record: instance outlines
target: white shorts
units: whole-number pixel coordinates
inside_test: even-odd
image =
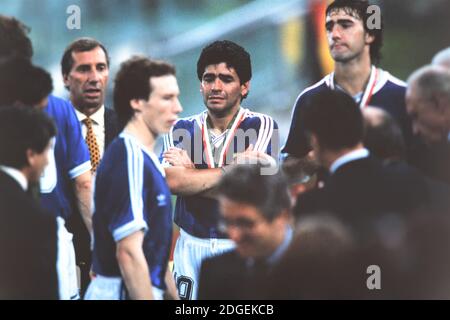
[[[90,283],[88,288],[84,297],[85,300],[125,300],[125,288],[121,277],[105,277],[98,274]],[[163,300],[163,295],[164,291],[156,287],[152,287],[153,296],[155,300]]]
[[[180,235],[176,243],[174,254],[174,269],[173,271],[178,292],[180,299],[185,300],[196,300],[198,292],[198,284],[200,273],[201,263],[206,258],[219,255],[230,250],[234,249],[235,245],[233,241],[229,239],[218,239],[214,238],[208,239],[197,238],[180,229]]]
[[[65,221],[62,217],[57,217],[58,230],[57,234],[58,238],[57,259],[57,269],[59,288],[59,295],[61,300],[80,300],[77,274],[77,270],[74,246],[72,241],[73,235],[66,230]]]

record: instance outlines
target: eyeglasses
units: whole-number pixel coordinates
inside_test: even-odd
[[[262,218],[261,220],[252,220],[243,218],[233,219],[228,219],[222,218],[219,222],[218,228],[219,227],[220,232],[225,232],[230,228],[234,227],[239,229],[242,231],[248,231],[252,230],[255,226],[262,222]]]

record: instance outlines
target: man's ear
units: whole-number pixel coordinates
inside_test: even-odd
[[[313,149],[313,150],[319,145],[317,135],[313,133],[310,133],[309,138],[310,136],[310,144]]]
[[[437,109],[440,114],[445,114],[449,112],[450,106],[450,99],[444,94],[441,93],[436,95],[434,99],[435,105]]]
[[[242,97],[246,97],[248,95],[250,88],[250,81],[248,81],[240,85],[241,89],[241,95]]]
[[[69,84],[70,86],[69,79],[69,74],[62,74],[63,78],[64,86],[68,91],[69,89]]]
[[[365,34],[365,43],[369,45],[373,43],[375,39],[375,36],[370,34],[367,31]]]
[[[32,167],[35,165],[36,161],[36,157],[37,153],[33,150],[32,149],[28,149],[26,150],[27,166]]]
[[[446,95],[441,93],[436,96],[434,100],[435,107],[439,115],[443,117],[446,121],[447,122],[447,126],[450,130],[450,98]]]
[[[130,104],[132,108],[136,113],[136,111],[138,112],[142,111],[142,104],[140,99],[132,99],[131,101],[130,99]]]

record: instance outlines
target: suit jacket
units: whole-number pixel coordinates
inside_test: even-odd
[[[206,259],[202,262],[199,284],[198,300],[245,300],[264,299],[267,297],[266,282],[266,278],[269,274],[269,270],[265,269],[251,268],[246,265],[246,260],[239,255],[236,250],[232,250],[221,255]]]
[[[410,177],[421,177],[424,179],[428,194],[429,198],[429,203],[426,204],[427,209],[431,212],[436,213],[442,213],[447,214],[450,207],[450,185],[449,185],[442,181],[433,179],[428,176],[424,175],[420,170],[414,167],[409,165],[403,161],[391,161],[386,164],[387,169],[397,171],[398,173],[407,175]]]
[[[408,159],[410,163],[431,178],[445,183],[450,185],[450,142],[446,141],[431,146],[427,145],[419,140],[416,140],[414,145],[409,152]]]
[[[105,107],[105,112],[104,116],[105,120],[105,151],[107,147],[112,141],[119,133],[119,128],[118,119],[116,113],[113,109]]]
[[[371,221],[383,213],[395,213],[403,215],[407,215],[428,205],[430,196],[425,180],[420,174],[413,171],[405,171],[400,168],[386,168],[379,160],[369,157],[349,162],[338,168],[336,172],[329,177],[324,188],[311,191],[299,196],[294,212],[296,217],[309,213],[320,212],[334,213],[346,223],[360,226],[364,225],[369,226]],[[358,231],[364,232],[362,228]]]
[[[56,219],[40,207],[29,195],[25,193],[16,181],[0,170],[0,299],[59,299],[58,283],[56,267],[57,253],[57,226]]]

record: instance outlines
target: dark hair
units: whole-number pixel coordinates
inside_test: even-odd
[[[31,60],[33,54],[33,50],[31,42],[27,35],[31,29],[15,18],[2,15],[0,15],[0,57],[5,57],[17,55],[21,56],[27,59]]]
[[[53,122],[45,113],[40,110],[34,109],[30,107],[13,107],[9,106],[0,108],[0,164],[18,169],[21,169],[29,165],[26,154],[26,150],[30,149],[40,154],[45,150],[51,138],[56,135],[56,128]]]
[[[135,56],[121,64],[120,69],[116,74],[113,98],[115,110],[117,113],[121,126],[124,127],[132,117],[134,112],[129,102],[134,99],[141,99],[148,100],[152,89],[150,83],[150,78],[176,74],[175,67],[172,65],[162,61],[155,61],[145,57],[139,56]]]
[[[197,63],[197,76],[201,82],[204,71],[207,66],[222,63],[226,63],[229,68],[234,68],[240,80],[241,84],[245,83],[251,79],[252,75],[250,54],[242,47],[232,41],[225,40],[221,41],[216,41],[203,48]]]
[[[279,170],[276,174],[266,175],[261,173],[263,166],[258,164],[252,165],[238,165],[230,169],[221,179],[217,187],[218,193],[222,196],[233,201],[248,204],[257,208],[267,221],[271,221],[280,215],[284,209],[289,209],[291,204],[289,195],[287,182],[283,174]]]
[[[381,159],[386,160],[402,160],[405,156],[405,144],[402,132],[397,122],[385,111],[381,109],[375,109],[379,111],[379,119],[371,119],[369,114],[363,111],[365,127],[365,132],[363,141],[365,146],[369,149],[372,154]]]
[[[365,31],[370,35],[374,37],[374,41],[370,45],[370,54],[371,60],[373,64],[378,64],[381,59],[381,49],[383,42],[383,23],[381,20],[381,28],[377,28],[369,29],[368,23],[367,23],[370,16],[368,12],[368,8],[372,5],[366,0],[336,0],[328,6],[326,10],[326,16],[333,12],[341,10],[348,14],[358,18],[362,20]]]
[[[311,97],[303,110],[304,124],[306,132],[315,134],[321,147],[336,151],[344,148],[353,147],[363,140],[363,123],[362,114],[359,107],[353,99],[345,93],[338,90],[331,90],[327,89],[319,94]]]
[[[50,94],[53,89],[52,80],[50,74],[42,68],[32,65],[28,59],[17,56],[2,60],[0,63],[0,106],[4,106],[13,105],[17,103],[30,106],[35,106]]]
[[[80,38],[75,40],[70,44],[66,48],[64,52],[63,56],[61,60],[61,70],[63,76],[69,74],[73,66],[74,62],[72,55],[72,52],[83,52],[90,51],[98,47],[100,47],[104,52],[106,57],[107,63],[108,68],[110,64],[110,58],[106,49],[103,44],[95,39],[91,38],[84,37],[86,38]]]

